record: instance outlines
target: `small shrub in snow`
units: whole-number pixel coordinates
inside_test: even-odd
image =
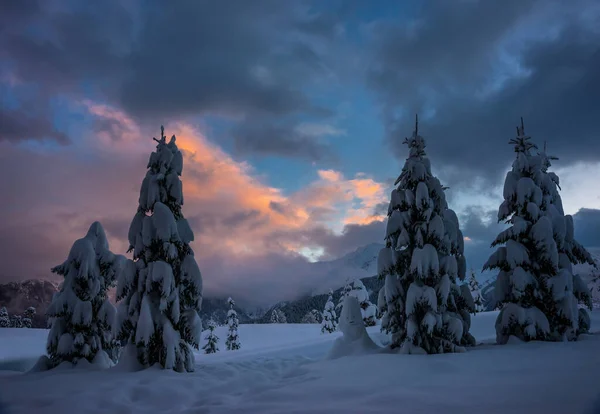
[[[219,338],[215,333],[216,325],[214,321],[210,321],[208,325],[209,334],[205,338],[207,342],[202,348],[205,352],[207,354],[215,353],[219,351],[218,344]]]
[[[35,318],[36,311],[35,307],[28,307],[25,311],[23,315],[23,326],[26,328],[30,328],[32,327],[34,316]]]
[[[161,126],[161,138],[157,142],[156,151],[151,154],[147,166],[148,170],[141,186],[138,208],[130,227],[128,237],[130,245],[129,251],[133,251],[133,260],[128,260],[120,275],[117,290],[120,323],[119,338],[136,349],[137,360],[144,367],[158,364],[164,368],[181,372],[194,370],[194,356],[192,348],[199,349],[202,329],[199,313],[202,301],[202,277],[190,245],[194,238],[193,232],[182,213],[183,195],[180,177],[183,167],[183,157],[176,144],[175,135],[167,142]]]
[[[337,325],[337,317],[332,297],[333,293],[330,289],[328,299],[325,306],[323,313],[323,320],[321,326],[321,333],[331,333],[336,331]]]
[[[391,348],[401,347],[402,353],[425,353],[459,352],[464,350],[463,345],[471,345],[475,342],[470,332],[470,317],[468,305],[457,282],[465,279],[464,239],[455,212],[448,208],[443,187],[438,179],[432,174],[430,162],[425,153],[425,141],[416,127],[412,137],[405,140],[409,150],[409,155],[391,194],[385,238],[386,246],[380,252],[378,258],[378,275],[385,280],[385,292],[379,297],[386,300],[386,306],[380,306],[380,310],[386,309],[381,322],[386,331],[392,334]]]
[[[90,227],[85,237],[75,241],[65,262],[53,268],[52,272],[64,277],[64,281],[59,292],[55,294],[47,312],[51,325],[47,341],[47,350],[51,368],[66,362],[76,364],[83,360],[87,363],[100,360],[105,362],[109,358],[115,363],[118,355],[118,346],[113,335],[116,311],[108,299],[106,291],[113,286],[118,269],[124,260],[123,256],[116,256],[110,252],[106,235],[100,223],[95,222]]]
[[[228,334],[226,342],[226,346],[227,350],[238,350],[241,346],[239,340],[238,330],[239,322],[238,318],[237,313],[234,308],[235,303],[232,298],[228,298],[228,303],[230,307],[227,314],[227,318]]]
[[[282,310],[278,309],[273,309],[271,315],[271,323],[287,323],[287,319],[285,314]]]
[[[523,340],[572,340],[589,328],[589,317],[584,309],[578,309],[578,302],[582,302],[591,308],[591,297],[586,286],[578,275],[573,275],[572,263],[593,263],[590,255],[574,238],[573,220],[571,216],[565,216],[558,190],[559,179],[555,174],[547,171],[551,160],[557,158],[546,156],[545,151],[534,155],[531,150],[537,148],[525,134],[522,122],[516,137],[509,142],[515,146],[516,159],[506,177],[504,187],[504,201],[499,208],[498,220],[507,222],[511,226],[499,234],[491,245],[499,246],[484,265],[484,269],[499,269],[495,289],[496,300],[501,309],[496,322],[497,343],[505,344],[511,335]]]
[[[476,313],[484,311],[484,301],[475,273],[472,269],[471,272],[468,283],[470,293],[473,299],[474,308],[474,312]]]
[[[0,310],[0,328],[7,328],[11,326],[11,323],[8,312],[6,308],[7,307],[1,307]]]

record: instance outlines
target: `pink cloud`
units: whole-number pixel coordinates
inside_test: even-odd
[[[183,212],[190,221],[196,236],[193,246],[202,272],[207,293],[249,295],[260,287],[270,286],[273,301],[304,293],[319,275],[313,275],[305,258],[298,253],[307,247],[335,245],[334,239],[345,236],[333,234],[347,224],[369,224],[376,204],[386,197],[381,184],[363,175],[347,180],[339,171],[319,170],[313,183],[289,195],[258,178],[249,164],[236,161],[199,131],[184,122],[164,126],[168,135],[176,134],[178,147],[184,152],[183,184],[185,201]],[[90,134],[81,138],[78,144],[48,154],[6,144],[0,147],[0,161],[6,171],[19,172],[0,182],[0,191],[7,196],[0,210],[3,217],[0,234],[3,245],[0,272],[4,279],[21,279],[35,277],[50,277],[49,268],[64,260],[73,241],[83,235],[91,222],[99,219],[105,226],[114,252],[124,254],[127,248],[126,236],[129,224],[136,210],[140,184],[145,174],[147,158],[154,147],[151,137],[142,136],[138,125],[127,115],[115,108],[87,101],[82,104],[99,120],[110,121],[122,135],[117,138]]]

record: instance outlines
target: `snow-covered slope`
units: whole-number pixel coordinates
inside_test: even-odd
[[[0,284],[0,306],[5,306],[10,314],[20,314],[26,309],[31,306],[35,307],[37,312],[34,321],[34,326],[39,327],[45,327],[45,312],[52,300],[53,295],[58,291],[58,284],[47,280],[27,280],[18,282],[11,282],[4,284]]]
[[[360,247],[354,251],[332,261],[324,261],[312,263],[312,271],[316,274],[321,275],[322,282],[315,286],[312,295],[322,294],[327,293],[329,289],[336,289],[342,286],[348,281],[355,279],[360,279],[376,275],[377,271],[377,257],[380,250],[384,245],[377,243],[373,243]]]
[[[379,250],[384,246],[382,244],[374,243],[359,248],[343,257],[330,261],[322,261],[311,264],[312,272],[320,281],[308,295],[326,294],[329,289],[337,289],[343,286],[347,280],[360,279],[376,275],[376,261]],[[45,322],[44,315],[47,307],[51,301],[53,295],[58,289],[58,284],[45,280],[29,280],[22,282],[12,282],[4,285],[0,284],[0,306],[6,306],[10,313],[22,313],[28,306],[35,306],[38,312],[37,327],[43,327]],[[215,298],[205,297],[202,313],[203,318],[215,317],[220,323],[224,316],[220,317],[218,313],[228,309],[225,298]],[[250,317],[250,313],[257,318],[264,316],[267,310],[256,309],[251,312],[242,312],[240,308],[239,312]],[[111,291],[109,296],[114,303],[114,291]],[[288,302],[280,302],[279,307],[283,306]]]
[[[227,328],[217,327],[221,351],[212,355],[196,354],[197,371],[189,375],[154,369],[131,373],[116,370],[98,371],[69,370],[30,374],[0,370],[0,399],[9,414],[79,413],[84,414],[142,413],[146,414],[165,413],[304,413],[353,414],[399,412],[431,414],[497,413],[526,414],[556,413],[591,414],[588,409],[600,392],[596,378],[600,368],[600,334],[583,336],[579,342],[511,344],[503,346],[483,345],[469,349],[468,353],[424,356],[391,354],[380,352],[328,360],[327,355],[339,333],[322,335],[319,325],[270,324],[266,325],[241,325],[239,331],[242,349],[238,351],[223,351]],[[43,352],[47,330],[1,329],[0,336],[0,369],[8,367],[7,361],[20,357],[34,357]],[[471,331],[480,342],[493,342],[496,311],[474,315]],[[378,332],[379,327],[370,327],[368,332],[378,346],[387,338]],[[592,314],[593,329],[600,330],[600,311]]]

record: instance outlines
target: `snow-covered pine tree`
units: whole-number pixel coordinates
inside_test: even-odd
[[[376,306],[371,303],[369,299],[369,294],[366,288],[360,279],[355,279],[350,285],[350,290],[347,295],[351,296],[356,297],[359,302],[363,319],[365,326],[376,326],[376,316],[377,310]]]
[[[337,317],[334,304],[333,303],[333,291],[330,289],[328,299],[325,306],[323,313],[323,320],[321,324],[321,333],[331,333],[336,331],[337,327]]]
[[[33,322],[34,316],[35,318],[36,311],[35,307],[28,307],[25,311],[23,315],[23,326],[26,328],[32,328]]]
[[[123,256],[114,255],[110,250],[103,226],[98,222],[94,222],[90,227],[85,237],[75,241],[65,262],[51,269],[52,272],[64,277],[64,281],[59,292],[56,293],[46,313],[50,320],[51,326],[47,341],[47,350],[49,358],[50,369],[64,362],[75,364],[83,360],[105,367],[111,366],[118,357],[119,346],[114,337],[116,310],[108,299],[107,292],[114,284],[117,272],[125,260]]]
[[[312,309],[311,312],[311,313],[314,317],[315,320],[317,324],[320,324],[322,322],[323,318],[322,312],[320,312],[316,309]]]
[[[10,318],[10,326],[14,328],[23,328],[23,326],[22,317],[19,315],[11,315]]]
[[[464,239],[456,215],[447,205],[443,187],[431,171],[430,162],[425,153],[425,140],[418,133],[418,122],[411,138],[404,139],[409,149],[409,155],[392,191],[385,238],[386,246],[380,252],[378,258],[378,275],[385,279],[385,297],[387,308],[383,321],[386,330],[392,334],[391,348],[401,347],[403,353],[435,353],[464,351],[463,345],[474,345],[474,339],[470,334],[470,316],[466,301],[456,281],[465,279]]]
[[[215,332],[216,327],[216,323],[211,320],[208,325],[209,334],[205,338],[207,342],[202,348],[205,352],[207,354],[215,353],[219,351],[218,344],[219,339]]]
[[[226,346],[227,350],[237,350],[241,347],[239,339],[238,331],[239,321],[237,314],[234,308],[235,303],[232,298],[228,298],[228,303],[230,307],[227,314],[228,336],[227,335]]]
[[[381,324],[380,331],[383,332],[389,333],[388,324],[387,301],[385,295],[385,285],[379,291],[378,295],[377,308],[377,318],[381,320]]]
[[[523,124],[517,128],[517,137],[510,140],[517,154],[511,170],[507,173],[503,190],[504,200],[498,210],[498,221],[504,221],[511,226],[499,234],[492,244],[493,247],[501,244],[484,265],[484,269],[498,269],[499,273],[496,280],[495,293],[497,304],[501,309],[495,324],[497,343],[505,344],[511,335],[523,340],[544,340],[550,337],[550,323],[545,312],[545,279],[555,276],[558,272],[559,256],[554,234],[552,218],[548,216],[541,187],[544,175],[540,156],[530,153],[536,147],[525,134]]]
[[[320,314],[314,309],[305,314],[302,318],[300,323],[311,324],[319,324],[320,322]]]
[[[590,292],[594,292],[595,291],[600,293],[600,264],[595,260],[596,267],[592,269],[589,280],[588,285]],[[600,309],[600,298],[598,298],[598,295],[592,295],[592,305],[593,309]]]
[[[471,270],[470,276],[468,282],[469,286],[469,290],[471,294],[475,308],[476,313],[484,311],[484,301],[474,270]]]
[[[279,309],[273,309],[273,310],[271,314],[271,323],[287,323],[287,319],[285,313]]]
[[[548,273],[542,275],[543,284],[542,289],[544,306],[542,310],[548,318],[550,329],[550,339],[557,340],[576,340],[579,334],[587,332],[590,327],[590,316],[583,307],[579,308],[578,303],[592,309],[592,296],[588,287],[578,274],[573,273],[573,264],[587,264],[595,267],[595,263],[589,252],[574,239],[574,227],[572,215],[564,215],[558,176],[552,172],[548,172],[552,160],[558,160],[558,157],[550,156],[546,153],[546,144],[539,154],[542,175],[538,178],[542,196],[541,212],[552,221],[553,234],[558,252],[558,268],[556,274]]]
[[[148,170],[141,186],[138,208],[129,230],[129,251],[133,251],[133,260],[129,260],[120,276],[117,291],[120,325],[119,338],[134,348],[139,363],[145,367],[158,364],[164,368],[181,372],[194,370],[194,356],[192,348],[198,349],[200,345],[202,326],[199,314],[202,301],[202,277],[189,243],[195,239],[193,233],[182,213],[183,195],[180,177],[183,167],[183,157],[176,145],[175,135],[168,144],[161,126],[161,138],[157,140],[156,151],[151,154],[147,166]]]
[[[341,312],[346,295],[347,297],[352,289],[352,288],[348,279],[342,291],[339,299],[337,304],[335,308],[335,311],[339,319],[339,315],[341,315]]]
[[[8,312],[6,308],[7,307],[1,307],[0,310],[0,328],[7,328],[11,326],[11,323]]]

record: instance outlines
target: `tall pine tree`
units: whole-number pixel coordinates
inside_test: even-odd
[[[559,257],[557,245],[554,236],[553,220],[548,211],[550,200],[543,193],[548,191],[547,185],[543,191],[545,178],[542,169],[542,158],[531,153],[537,147],[525,133],[522,121],[521,127],[517,127],[517,136],[508,143],[513,144],[516,158],[506,176],[503,193],[504,200],[498,210],[498,222],[504,221],[511,226],[499,234],[493,242],[492,247],[499,246],[484,265],[484,269],[498,269],[499,273],[496,280],[495,289],[496,305],[502,308],[495,323],[497,343],[505,344],[511,335],[523,340],[547,340],[550,335],[546,282],[558,274]]]
[[[412,136],[404,140],[409,149],[409,155],[392,192],[388,212],[388,219],[385,238],[386,246],[380,251],[378,259],[378,274],[385,279],[385,293],[379,296],[386,299],[386,314],[383,318],[387,331],[392,333],[391,348],[401,347],[403,353],[435,353],[464,351],[463,345],[474,345],[474,338],[469,334],[470,316],[467,305],[457,281],[465,278],[464,242],[456,214],[448,208],[443,187],[431,171],[430,162],[425,153],[425,139],[418,134],[418,122]]]
[[[578,274],[573,274],[573,265],[585,263],[594,266],[594,260],[588,251],[574,239],[574,228],[572,216],[565,215],[560,194],[559,178],[554,172],[548,172],[552,160],[558,160],[557,157],[549,156],[546,152],[546,144],[543,150],[538,155],[540,159],[542,174],[540,178],[540,187],[542,191],[543,199],[541,209],[552,221],[554,238],[558,252],[558,271],[552,275],[544,275],[543,279],[545,283],[542,290],[544,294],[544,312],[548,318],[550,326],[550,338],[554,340],[575,340],[579,334],[587,332],[590,327],[590,318],[585,308],[579,308],[578,303],[592,309],[592,296],[587,285]]]
[[[114,286],[117,273],[125,260],[124,256],[116,256],[110,252],[107,239],[104,230],[99,222],[94,222],[90,227],[85,237],[75,241],[65,262],[53,268],[52,272],[65,277],[61,289],[54,297],[46,313],[52,323],[47,342],[47,350],[49,357],[50,368],[65,362],[76,364],[83,359],[104,366],[109,366],[117,360],[119,348],[114,336],[116,310],[108,299],[107,291]]]
[[[120,302],[120,339],[135,348],[135,353],[140,364],[146,367],[158,364],[164,368],[181,372],[194,370],[194,356],[192,348],[199,349],[202,326],[199,314],[202,301],[202,277],[190,245],[194,238],[193,232],[182,213],[183,197],[181,177],[183,166],[183,157],[176,144],[175,135],[167,142],[161,126],[161,138],[157,140],[156,151],[152,153],[147,166],[148,170],[141,186],[138,208],[130,227],[128,237],[130,245],[129,251],[133,251],[133,259],[128,262],[119,278],[117,297]]]
[[[230,307],[227,314],[227,318],[228,334],[226,342],[226,346],[227,350],[237,350],[241,347],[239,339],[238,331],[239,321],[237,313],[234,308],[235,304],[234,300],[232,298],[228,298],[228,303]]]

